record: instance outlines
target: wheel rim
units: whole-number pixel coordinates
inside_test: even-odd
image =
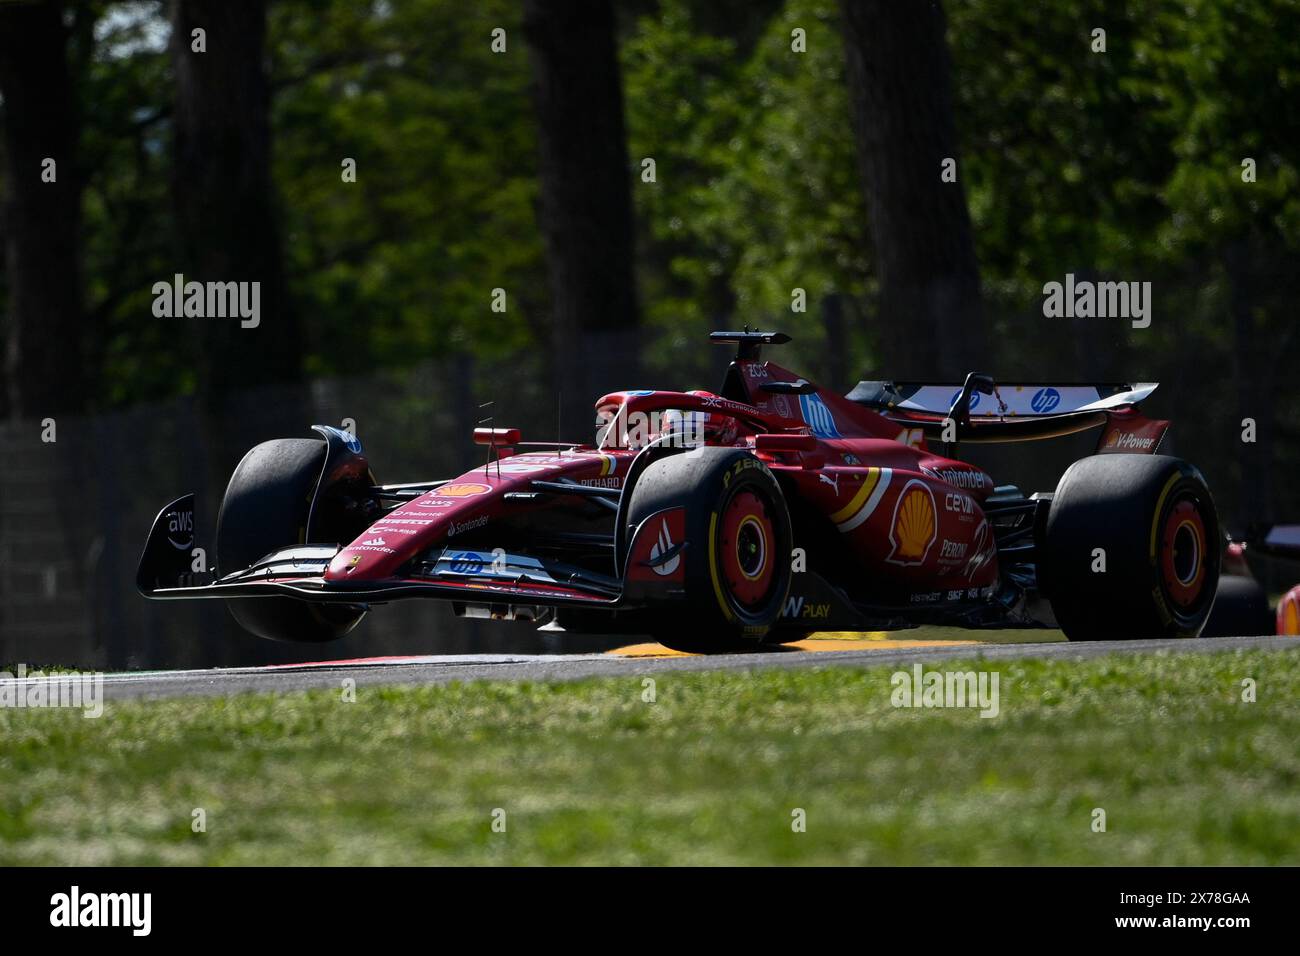
[[[769,595],[774,577],[773,554],[774,531],[766,502],[752,491],[746,490],[733,495],[724,508],[719,541],[723,575],[727,592],[740,607],[748,610],[762,605]]]
[[[1186,611],[1197,605],[1205,593],[1207,553],[1205,523],[1196,502],[1189,497],[1176,502],[1167,514],[1163,524],[1161,558],[1161,579],[1165,592],[1177,608]]]

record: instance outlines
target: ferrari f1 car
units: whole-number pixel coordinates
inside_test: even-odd
[[[1059,625],[1071,640],[1197,635],[1214,603],[1221,551],[1215,506],[1201,474],[1190,464],[1157,453],[1169,422],[1146,418],[1137,407],[1156,385],[1000,384],[974,373],[962,383],[862,382],[847,395],[835,394],[761,357],[761,348],[790,341],[783,333],[743,331],[711,335],[738,350],[719,392],[630,390],[600,397],[596,436],[586,444],[524,443],[517,428],[476,429],[487,463],[452,479],[379,485],[354,434],[316,425],[317,438],[272,440],[253,447],[234,470],[217,518],[214,570],[196,570],[194,496],[186,495],[163,507],[149,535],[138,571],[138,588],[149,599],[223,598],[240,624],[258,636],[289,641],[325,641],[348,633],[376,605],[412,597],[443,600],[461,616],[530,620],[565,631],[649,634],[673,648],[709,652],[791,641],[816,630],[892,630],[930,623],[986,628]],[[1053,492],[1025,493],[957,457],[961,445],[1051,437],[1101,427],[1096,453],[1069,466]]]

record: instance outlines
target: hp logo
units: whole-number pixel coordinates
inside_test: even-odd
[[[1061,396],[1057,388],[1045,387],[1036,392],[1031,401],[1031,409],[1038,414],[1046,414],[1052,411],[1060,404]]]

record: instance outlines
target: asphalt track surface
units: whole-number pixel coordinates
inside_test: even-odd
[[[1300,638],[1262,636],[1187,640],[1156,640],[1079,643],[1016,643],[876,641],[866,650],[861,641],[814,649],[777,649],[756,653],[703,656],[662,656],[652,644],[645,652],[566,655],[464,655],[367,659],[265,667],[105,674],[104,691],[107,699],[226,695],[253,692],[271,693],[338,688],[349,678],[358,686],[441,684],[456,681],[563,681],[597,677],[637,677],[670,673],[800,667],[848,667],[932,665],[954,658],[994,662],[1018,659],[1076,660],[1111,654],[1179,654],[1220,653],[1240,649],[1265,649],[1279,652],[1300,651]]]

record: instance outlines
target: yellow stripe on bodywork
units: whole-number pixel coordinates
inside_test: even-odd
[[[872,467],[863,481],[862,486],[847,506],[830,517],[840,531],[846,533],[855,529],[868,519],[875,509],[889,484],[892,473],[891,469]]]
[[[865,477],[861,486],[848,505],[831,516],[831,522],[838,524],[846,520],[860,509],[878,482],[880,469],[874,467],[869,469],[868,473]]]

